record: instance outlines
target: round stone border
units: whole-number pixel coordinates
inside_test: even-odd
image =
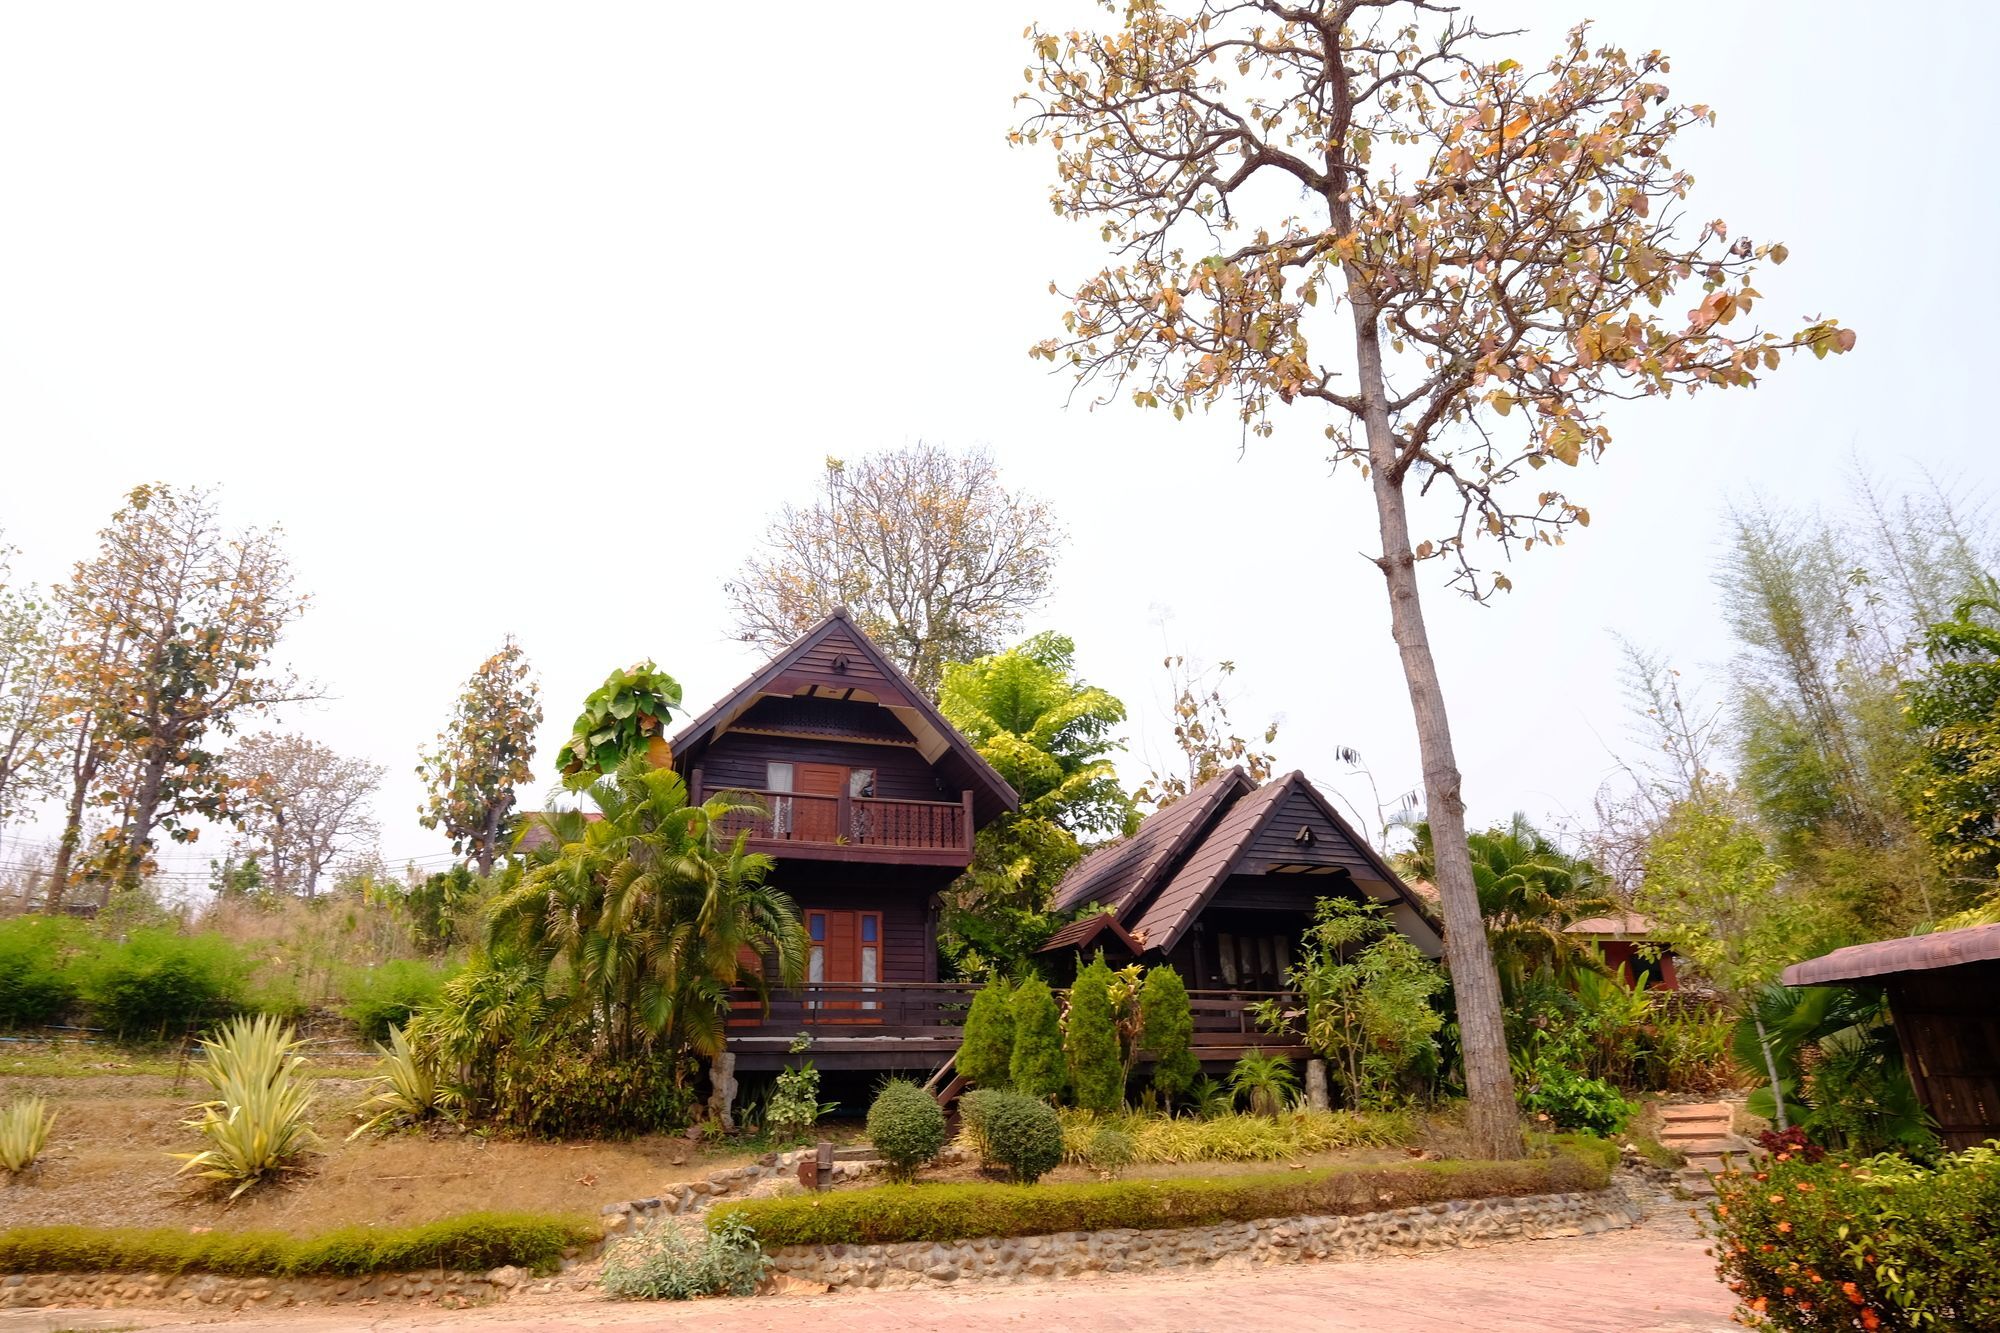
[[[830,1287],[894,1288],[930,1284],[1055,1280],[1094,1273],[1119,1273],[1204,1266],[1229,1259],[1263,1263],[1358,1259],[1377,1254],[1481,1245],[1505,1240],[1585,1235],[1638,1224],[1644,1216],[1641,1207],[1616,1186],[1600,1191],[1454,1201],[1348,1216],[1298,1216],[1204,1227],[1152,1230],[1127,1229],[974,1239],[951,1243],[914,1242],[873,1245],[825,1245],[782,1247],[769,1252],[772,1279],[786,1285],[814,1283]]]

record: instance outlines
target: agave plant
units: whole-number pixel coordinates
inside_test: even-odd
[[[216,1099],[192,1108],[199,1114],[182,1124],[197,1131],[211,1146],[197,1153],[171,1154],[184,1162],[180,1174],[194,1172],[202,1178],[235,1185],[228,1197],[234,1199],[255,1184],[293,1167],[298,1159],[321,1143],[308,1118],[314,1094],[299,1071],[304,1062],[294,1030],[267,1015],[234,1020],[215,1038],[202,1039],[204,1059],[195,1072],[216,1092]]]
[[[390,1124],[418,1124],[436,1115],[448,1115],[462,1103],[460,1091],[440,1081],[435,1059],[411,1042],[404,1027],[390,1027],[390,1044],[376,1046],[382,1058],[381,1072],[373,1077],[378,1089],[358,1109],[357,1114],[375,1113],[346,1137],[350,1140]]]
[[[44,1148],[55,1118],[40,1096],[19,1097],[0,1111],[0,1167],[11,1173],[23,1172],[33,1165]]]

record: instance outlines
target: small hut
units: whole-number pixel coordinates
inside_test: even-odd
[[[1649,990],[1674,990],[1680,986],[1676,961],[1670,950],[1670,942],[1650,918],[1638,913],[1625,912],[1612,915],[1587,918],[1572,923],[1565,928],[1565,933],[1587,939],[1594,944],[1607,966],[1629,986],[1636,985],[1642,974],[1646,976]]]
[[[1886,987],[1892,1019],[1914,1087],[1948,1149],[1964,1149],[2000,1137],[2000,925],[1985,925],[1844,948],[1788,968],[1782,976],[1787,985],[1865,985]]]

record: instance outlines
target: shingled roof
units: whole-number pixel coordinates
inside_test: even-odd
[[[1095,851],[1077,865],[1057,888],[1056,906],[1067,911],[1093,901],[1110,907],[1115,920],[1150,951],[1171,951],[1233,874],[1247,865],[1324,876],[1342,875],[1373,898],[1395,906],[1398,926],[1433,954],[1441,949],[1441,936],[1428,908],[1301,772],[1293,771],[1258,788],[1241,769],[1230,769],[1146,820],[1130,839]],[[1315,837],[1307,823],[1317,825],[1337,846],[1311,849]],[[1299,859],[1314,865],[1288,864],[1290,846],[1300,846]],[[1065,932],[1057,933],[1045,950],[1065,945]],[[1297,835],[1285,836],[1295,817],[1302,822]]]

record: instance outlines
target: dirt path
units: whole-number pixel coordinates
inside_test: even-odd
[[[1073,1280],[1053,1284],[854,1292],[816,1296],[633,1305],[568,1297],[525,1297],[487,1311],[321,1310],[216,1320],[223,1333],[535,1333],[580,1330],[719,1330],[725,1333],[776,1333],[808,1327],[819,1333],[895,1333],[899,1330],[950,1329],[973,1333],[1057,1333],[1061,1330],[1233,1333],[1246,1329],[1364,1330],[1386,1333],[1725,1333],[1734,1301],[1718,1281],[1690,1220],[1666,1212],[1629,1232],[1345,1263],[1220,1267],[1202,1272]],[[0,1315],[0,1333],[187,1326],[195,1320],[128,1311],[26,1311]]]

